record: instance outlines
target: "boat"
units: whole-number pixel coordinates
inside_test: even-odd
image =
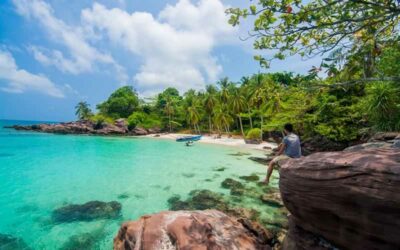
[[[199,141],[202,137],[202,135],[196,135],[192,136],[185,136],[177,138],[176,141],[179,142]]]

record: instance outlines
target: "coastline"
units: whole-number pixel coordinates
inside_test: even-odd
[[[245,149],[260,150],[271,150],[277,147],[278,146],[274,143],[267,142],[263,142],[259,144],[246,144],[244,140],[241,138],[229,138],[226,136],[222,136],[221,138],[217,138],[214,136],[207,135],[203,135],[201,140],[197,142],[202,143],[220,145],[236,147]],[[156,138],[161,139],[165,139],[174,140],[182,136],[188,136],[188,134],[168,133],[161,133],[159,134],[150,134],[142,136],[138,136],[141,137]]]

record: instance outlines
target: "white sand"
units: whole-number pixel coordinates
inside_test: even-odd
[[[244,140],[245,139],[233,138],[228,138],[227,136],[223,136],[220,138],[216,138],[215,136],[203,135],[201,140],[197,142],[203,143],[216,144],[230,146],[252,149],[260,150],[271,149],[278,147],[275,143],[264,142],[260,144],[246,144]],[[191,136],[187,134],[164,133],[163,133],[161,134],[156,134],[158,135],[152,134],[146,136],[149,137],[166,139],[170,139],[175,140],[180,137],[185,136]]]

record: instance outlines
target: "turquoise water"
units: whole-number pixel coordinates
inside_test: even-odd
[[[16,131],[9,129],[2,129],[4,125],[33,123],[31,122],[0,121],[0,234],[7,234],[22,238],[32,249],[56,249],[65,244],[72,236],[88,233],[97,237],[96,249],[111,249],[113,239],[123,221],[135,219],[145,214],[168,209],[167,199],[176,193],[185,198],[192,189],[207,189],[226,193],[227,191],[220,188],[220,183],[226,178],[265,172],[265,167],[246,158],[249,156],[232,156],[228,154],[240,152],[249,152],[253,155],[261,155],[259,151],[246,151],[231,147],[202,144],[198,143],[192,147],[186,147],[182,144],[167,139],[106,137],[58,135]],[[66,204],[81,204],[92,200],[109,201],[119,201],[122,205],[122,217],[115,220],[97,220],[89,222],[55,223],[51,220],[51,211]],[[226,167],[224,172],[216,172],[215,168]],[[118,199],[121,194],[129,198]],[[206,183],[205,179],[213,179]]]

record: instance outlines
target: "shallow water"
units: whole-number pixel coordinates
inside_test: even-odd
[[[133,138],[57,135],[27,132],[19,132],[9,129],[3,129],[4,125],[25,123],[14,121],[0,121],[0,234],[7,234],[22,238],[32,249],[57,249],[66,244],[74,236],[89,233],[92,240],[97,243],[92,248],[99,249],[111,249],[113,239],[123,221],[134,219],[146,214],[168,209],[167,199],[176,193],[185,198],[190,191],[196,189],[207,189],[227,194],[228,190],[221,189],[220,184],[225,178],[256,173],[261,174],[265,172],[265,167],[246,159],[250,156],[260,156],[262,152],[252,151],[224,146],[210,145],[198,143],[192,147],[185,147],[184,144],[164,139],[142,138]],[[54,223],[51,218],[52,211],[66,204],[81,204],[92,200],[109,201],[119,201],[122,205],[122,216],[117,219],[104,219],[87,222]],[[237,152],[246,152],[252,155],[242,155]],[[277,187],[276,177],[272,184]]]

